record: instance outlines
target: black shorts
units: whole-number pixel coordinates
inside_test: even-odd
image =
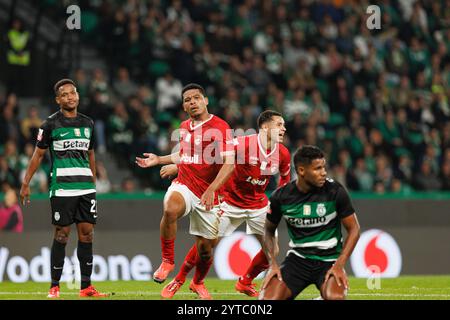
[[[302,258],[292,253],[290,253],[283,262],[281,266],[281,271],[283,280],[292,293],[291,299],[293,299],[307,287],[314,283],[319,291],[325,279],[325,276],[327,272],[332,266],[334,262],[326,262],[318,260],[308,259]]]
[[[87,222],[92,224],[96,224],[97,216],[97,208],[96,193],[92,193],[84,195],[69,197],[57,197],[55,196],[50,198],[52,213],[52,225],[65,226],[75,223]]]

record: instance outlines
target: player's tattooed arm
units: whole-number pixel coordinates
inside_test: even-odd
[[[275,235],[275,231],[276,231],[278,224],[276,224],[267,219],[266,220],[265,225],[265,229],[263,247],[264,252],[269,262],[270,267],[264,280],[262,287],[262,289],[265,289],[269,282],[273,277],[277,277],[282,282],[282,277],[280,268],[276,260],[276,256],[278,251],[277,249],[277,239]]]
[[[338,285],[340,286],[343,285],[346,290],[349,286],[348,278],[346,274],[344,269],[345,265],[354,249],[359,238],[360,232],[360,227],[355,213],[351,215],[346,217],[341,220],[343,225],[347,232],[347,236],[344,243],[342,251],[340,255],[332,267],[327,273],[325,279],[325,283],[330,276],[334,276]]]

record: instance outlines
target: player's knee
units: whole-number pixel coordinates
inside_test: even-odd
[[[346,296],[347,295],[343,292],[327,292],[323,297],[324,300],[345,300]]]
[[[346,294],[347,290],[341,286],[339,286],[334,278],[335,277],[330,277],[324,287],[324,290],[321,290],[322,298],[325,300],[343,300],[346,298]]]
[[[200,246],[198,253],[199,254],[199,258],[204,261],[209,261],[212,257],[212,250],[206,247]]]
[[[170,205],[165,208],[163,213],[165,218],[167,222],[172,223],[170,222],[175,222],[177,221],[180,214],[181,208],[178,206],[174,205]]]
[[[204,261],[209,261],[212,257],[212,251],[211,247],[203,243],[200,243],[198,246],[198,254],[200,259]]]
[[[67,233],[62,230],[58,230],[56,233],[55,238],[56,241],[63,244],[67,244],[69,236]]]
[[[91,231],[89,232],[87,232],[79,235],[79,240],[84,243],[92,243],[93,241],[93,232]]]

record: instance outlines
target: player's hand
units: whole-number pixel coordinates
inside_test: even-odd
[[[326,274],[324,282],[325,284],[332,275],[336,280],[338,286],[342,286],[343,285],[345,289],[348,289],[349,287],[348,277],[347,276],[343,266],[335,263],[328,271]]]
[[[277,277],[279,281],[283,281],[282,278],[281,271],[278,265],[279,264],[272,264],[270,268],[267,273],[262,285],[262,290],[266,289],[266,288],[270,281],[273,277]]]
[[[214,191],[212,191],[208,188],[203,194],[201,197],[201,204],[205,206],[206,211],[210,211],[213,208],[214,204]]]
[[[160,173],[160,177],[163,179],[167,178],[169,179],[174,176],[176,176],[178,172],[178,168],[177,165],[173,164],[169,164],[171,165],[166,165],[161,168]]]
[[[30,202],[30,193],[31,193],[29,185],[23,184],[22,185],[20,191],[20,202],[22,205],[29,204]]]
[[[159,156],[156,155],[151,153],[145,153],[143,154],[145,158],[136,157],[136,164],[142,168],[146,168],[158,165],[159,163]]]

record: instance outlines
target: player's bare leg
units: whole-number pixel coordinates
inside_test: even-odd
[[[153,275],[154,282],[163,283],[167,278],[169,274],[174,268],[174,246],[177,230],[177,220],[181,218],[185,212],[186,206],[183,196],[178,192],[174,191],[165,199],[164,204],[163,216],[160,225],[160,236],[162,252],[162,262],[160,266]]]
[[[70,226],[55,226],[54,238],[51,250],[51,284],[49,292],[47,298],[59,298],[60,290],[59,282],[62,274],[64,264],[65,252],[65,248],[68,241],[69,236],[70,232]]]
[[[101,293],[96,290],[91,284],[91,276],[93,268],[93,252],[92,245],[93,239],[94,225],[86,222],[77,223],[78,239],[77,256],[80,264],[81,284],[80,293],[80,297],[107,297],[108,294]]]
[[[327,281],[322,284],[321,289],[321,295],[324,300],[345,300],[347,292],[343,285],[339,286],[334,276],[331,276]]]
[[[275,275],[269,282],[265,289],[261,290],[259,299],[262,300],[286,300],[291,298],[292,294],[291,290],[288,288],[284,281],[280,281]]]
[[[264,271],[269,267],[269,263],[265,255],[263,250],[261,249],[253,258],[247,270],[242,277],[239,278],[235,285],[235,289],[240,292],[252,297],[258,297],[258,292],[256,288],[256,284],[252,282],[260,273]],[[263,235],[255,234],[256,238],[260,243],[262,248],[263,244]],[[278,241],[276,241],[275,254],[278,255]]]
[[[197,261],[196,267],[196,271],[193,279],[189,286],[190,290],[198,294],[201,299],[209,300],[212,299],[204,284],[204,280],[212,264],[213,260],[213,248],[218,244],[218,239],[207,239],[196,235],[196,242],[198,254],[199,257]]]

